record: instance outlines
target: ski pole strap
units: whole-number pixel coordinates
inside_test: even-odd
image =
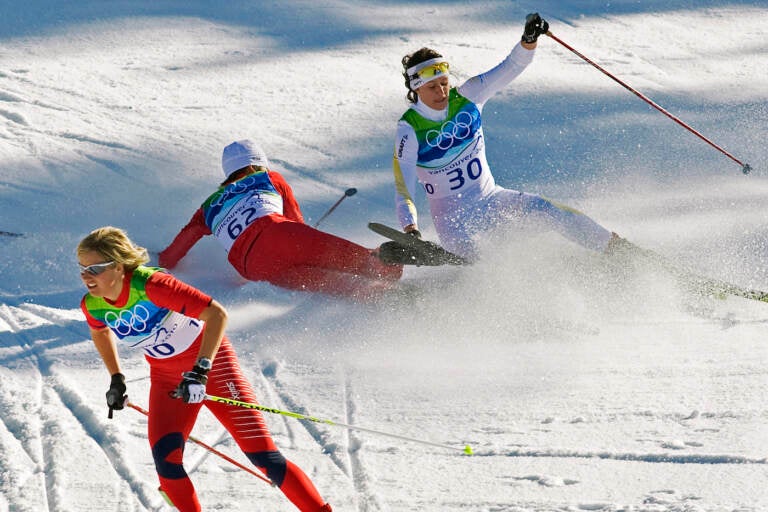
[[[349,430],[354,430],[376,434],[407,441],[437,447],[453,450],[459,450],[468,455],[473,455],[473,450],[468,444],[463,447],[433,442],[367,428],[319,418],[295,412],[282,410],[265,406],[255,403],[246,402],[210,395],[206,395],[206,399],[212,401],[226,404],[238,407],[253,409],[274,414],[277,414],[297,419],[334,426],[345,428]]]
[[[675,116],[646,96],[612,74],[602,67],[550,32],[549,31],[545,34],[554,40],[595,68],[638,97],[685,129],[692,133],[736,163],[742,166],[742,171],[745,175],[751,173],[751,166],[741,161]]]
[[[249,473],[274,487],[276,485],[271,480],[259,473],[221,452],[201,441],[193,436],[190,435],[188,440],[229,462],[239,468]],[[147,416],[149,416],[149,412],[141,407],[131,402],[126,402],[126,406],[130,407]],[[164,493],[161,489],[161,493],[164,494]]]

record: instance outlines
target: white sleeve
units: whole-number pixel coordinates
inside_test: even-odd
[[[494,68],[484,73],[469,79],[457,89],[460,94],[476,104],[483,104],[492,96],[521,74],[524,69],[532,62],[536,50],[527,50],[518,42],[506,58]]]
[[[397,126],[397,133],[394,151],[393,166],[395,185],[395,205],[397,217],[402,227],[417,223],[417,211],[415,205],[415,195],[417,183],[417,174],[416,170],[418,151],[418,143],[415,132],[407,122],[400,120]]]

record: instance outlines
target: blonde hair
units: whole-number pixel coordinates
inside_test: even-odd
[[[119,228],[108,226],[104,226],[93,231],[82,240],[77,247],[77,255],[87,252],[95,252],[104,257],[106,261],[113,261],[123,265],[127,271],[135,270],[138,266],[148,262],[149,258],[147,250],[145,248],[135,245],[130,239],[125,231]]]

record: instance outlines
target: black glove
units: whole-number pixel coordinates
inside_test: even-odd
[[[549,25],[546,21],[542,19],[538,13],[531,13],[526,16],[526,21],[522,41],[526,43],[532,43],[536,42],[539,36],[548,32]]]
[[[182,398],[185,403],[199,403],[205,400],[206,394],[205,385],[206,387],[208,369],[202,367],[196,364],[191,371],[182,373],[182,380],[173,392],[173,398]]]
[[[116,373],[111,376],[111,381],[109,390],[106,393],[106,398],[109,409],[108,418],[112,419],[112,410],[122,410],[128,398],[126,394],[125,376],[121,373]]]

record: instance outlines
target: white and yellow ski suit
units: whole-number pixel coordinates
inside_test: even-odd
[[[448,250],[468,258],[476,257],[475,239],[478,234],[510,218],[539,221],[585,247],[598,251],[604,251],[613,234],[579,211],[553,202],[538,195],[502,188],[496,184],[486,157],[481,117],[482,108],[488,99],[518,76],[532,61],[535,51],[525,49],[518,43],[504,60],[490,71],[471,78],[450,92],[448,107],[438,112],[419,100],[406,111],[398,122],[393,164],[396,189],[395,200],[398,219],[402,227],[417,225],[417,214],[414,202],[417,180],[425,190],[433,221],[442,245]]]

